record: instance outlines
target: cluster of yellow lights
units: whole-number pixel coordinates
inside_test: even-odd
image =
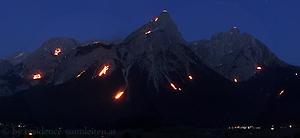
[[[34,80],[38,80],[42,79],[42,75],[39,73],[35,74],[34,73],[32,79]]]
[[[81,77],[86,71],[84,71],[86,70],[82,71],[75,77],[77,78]]]
[[[230,130],[238,129],[245,129],[243,130],[250,129],[254,129],[258,130],[262,128],[259,126],[241,126],[237,125],[239,126],[232,126],[227,129],[232,129]]]
[[[110,66],[108,65],[104,65],[104,66],[100,72],[99,72],[98,76],[100,77],[107,74],[107,70],[108,71]]]
[[[61,48],[56,48],[54,52],[55,57],[56,56],[59,56],[61,54],[62,50]]]

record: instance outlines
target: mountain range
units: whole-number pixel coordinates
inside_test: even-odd
[[[249,33],[241,33],[237,27],[233,27],[227,32],[217,33],[208,40],[189,42],[184,39],[168,12],[164,10],[159,16],[153,18],[147,23],[130,34],[122,41],[118,43],[108,41],[98,40],[82,43],[70,38],[54,38],[47,41],[38,49],[31,53],[18,53],[0,61],[0,108],[2,112],[0,116],[1,120],[33,122],[38,124],[76,126],[90,125],[100,127],[143,127],[177,125],[187,125],[211,127],[228,125],[234,123],[262,123],[266,124],[279,123],[296,123],[300,121],[297,117],[300,113],[297,109],[300,88],[296,87],[300,82],[300,68],[286,63],[281,60],[260,41]]]

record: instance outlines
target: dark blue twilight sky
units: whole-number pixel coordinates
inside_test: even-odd
[[[46,40],[52,37],[65,36],[72,37],[81,41],[92,39],[121,39],[134,30],[146,22],[152,17],[159,14],[166,7],[178,26],[186,40],[196,40],[210,37],[214,33],[222,31],[227,31],[233,25],[240,27],[241,31],[251,33],[268,45],[269,48],[281,58],[289,63],[300,65],[300,56],[299,52],[300,48],[298,42],[300,39],[300,0],[4,0],[0,2],[0,58],[17,51],[31,51],[37,48]]]

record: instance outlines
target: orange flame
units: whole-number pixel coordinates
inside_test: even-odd
[[[108,65],[104,65],[103,69],[102,69],[98,75],[100,77],[106,74],[109,69],[110,66]]]
[[[119,92],[115,95],[114,99],[118,100],[119,99],[121,98],[124,93],[122,90],[121,92]]]
[[[177,87],[172,83],[170,83],[170,86],[175,90],[177,90]]]
[[[81,72],[75,77],[77,78],[81,77],[85,72],[85,70]]]
[[[59,56],[62,51],[61,48],[56,48],[54,52],[55,57],[56,56]]]
[[[43,76],[39,73],[35,74],[33,74],[33,78],[31,79],[36,80],[40,80],[42,77]]]
[[[236,83],[238,83],[239,82],[237,78],[235,78],[232,80]]]
[[[279,94],[279,96],[283,95],[285,92],[285,90],[281,90]]]
[[[193,77],[190,75],[187,77],[191,80],[193,80]]]
[[[257,66],[256,69],[258,70],[262,70],[262,67],[261,66]]]
[[[147,35],[151,33],[153,31],[150,30],[146,32],[145,31],[145,35]]]

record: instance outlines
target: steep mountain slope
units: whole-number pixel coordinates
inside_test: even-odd
[[[11,64],[16,65],[17,65],[24,61],[30,54],[31,53],[25,52],[18,52],[16,53],[11,55],[5,58],[5,60],[9,61]]]
[[[99,73],[100,68],[103,68],[104,65],[109,66],[109,71],[113,70],[115,66],[115,60],[117,59],[116,52],[116,46],[110,43],[102,42],[99,42],[95,43],[89,43],[85,45],[78,47],[70,52],[67,56],[68,56],[68,58],[61,62],[61,64],[56,68],[54,83],[57,84],[61,84],[73,78],[79,77],[84,73],[85,73],[88,68],[93,65],[98,65],[98,69],[99,70],[95,71],[95,74]]]
[[[148,82],[151,82],[158,90],[159,84],[163,80],[168,80],[171,84],[172,75],[181,79],[185,78],[190,74],[189,70],[191,65],[195,64],[199,62],[197,57],[190,47],[187,46],[185,41],[182,37],[177,28],[177,27],[170,17],[168,12],[164,11],[157,17],[136,31],[130,34],[123,42],[118,50],[120,58],[125,68],[126,75],[135,63],[138,69],[148,71]]]
[[[106,45],[79,47],[72,51],[67,55],[69,58],[63,61],[56,69],[59,76],[67,76],[66,78],[58,79],[58,83],[62,80],[71,76],[71,80],[55,86],[50,84],[46,86],[40,85],[16,95],[12,97],[2,98],[0,105],[0,109],[4,109],[4,113],[0,117],[9,120],[13,120],[17,118],[47,124],[79,125],[86,124],[103,126],[104,124],[116,127],[126,127],[130,126],[141,127],[145,127],[153,125],[175,125],[175,124],[204,126],[219,125],[229,118],[231,111],[235,109],[231,100],[236,96],[231,92],[235,85],[203,64],[201,62],[193,51],[184,41],[168,13],[165,10],[160,16],[136,31],[132,33],[119,45]],[[106,63],[111,65],[106,74],[102,76],[98,74]],[[84,74],[77,78],[74,75],[77,69],[86,68]],[[16,110],[20,108],[24,108],[29,111],[25,113],[20,113]],[[118,92],[125,92],[118,98],[115,97]],[[8,111],[7,106],[14,107]],[[212,121],[211,117],[218,118]],[[6,100],[10,98],[19,100]],[[66,68],[66,72],[62,71]],[[72,75],[65,75],[69,73]]]
[[[56,70],[56,68],[60,65],[62,61],[66,59],[67,57],[66,55],[71,51],[78,46],[78,44],[75,40],[67,38],[53,38],[43,43],[42,47],[41,47],[32,53],[25,59],[23,61],[21,64],[22,68],[18,71],[20,76],[23,78],[28,79],[26,80],[31,81],[33,77],[33,75],[38,74],[42,77],[45,82],[49,82],[53,81],[54,75],[53,75]],[[37,80],[35,80],[31,83],[35,84]]]
[[[191,44],[197,52],[200,59],[210,67],[227,78],[231,80],[235,78],[241,81],[247,80],[254,76],[258,71],[264,70],[265,67],[270,66],[287,66],[284,62],[279,59],[261,42],[255,38],[251,35],[246,33],[240,33],[239,29],[233,26],[228,32],[218,33],[213,36],[210,40],[203,40],[194,42]]]
[[[299,124],[300,122],[299,116],[300,112],[297,108],[299,104],[300,93],[300,86],[299,88],[300,80],[300,75],[299,77],[300,68],[291,66],[287,67],[272,66],[271,67],[267,67],[264,71],[253,77],[249,80],[240,84],[236,90],[240,92],[243,95],[247,96],[248,102],[256,103],[257,106],[263,106],[260,104],[258,104],[259,99],[265,99],[265,101],[263,109],[259,116],[256,117],[256,120],[262,123],[271,125],[274,124]],[[251,110],[256,110],[255,108]],[[257,95],[254,97],[252,96]]]
[[[0,76],[5,74],[9,72],[10,71],[12,71],[13,67],[13,66],[10,62],[6,60],[1,60],[0,58]]]
[[[35,85],[40,84],[45,84],[52,83],[54,78],[55,78],[54,74],[56,70],[56,68],[60,65],[63,60],[67,59],[67,54],[79,45],[75,40],[67,38],[54,38],[47,41],[38,49],[32,53],[27,53],[23,52],[15,54],[6,58],[7,63],[0,68],[6,68],[6,73],[0,73],[1,83],[0,90],[0,95],[5,96],[13,94],[20,91],[28,89]],[[9,73],[7,72],[7,68],[11,68]]]
[[[4,75],[12,71],[13,69],[13,65],[8,61],[4,60],[0,60],[0,76],[3,76]],[[0,77],[0,96],[7,95],[12,92],[10,90],[8,87],[7,83],[8,83],[6,79],[2,77],[2,78]]]

